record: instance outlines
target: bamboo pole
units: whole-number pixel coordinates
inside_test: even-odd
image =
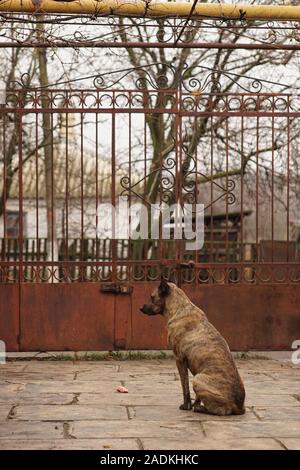
[[[111,15],[133,17],[179,17],[184,18],[189,16],[192,7],[192,3],[186,2],[173,2],[152,0],[128,0],[124,2],[123,0],[68,0],[64,1],[56,0],[0,0],[0,12],[11,12],[32,13],[36,12],[47,13],[82,14],[96,14],[100,16],[106,16]],[[198,3],[194,9],[193,17],[204,17],[238,19],[277,20],[300,20],[300,6],[270,5],[224,4]]]

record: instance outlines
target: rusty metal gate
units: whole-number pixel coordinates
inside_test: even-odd
[[[92,89],[68,90],[19,89],[10,91],[0,112],[2,166],[1,177],[2,204],[1,209],[0,322],[1,337],[10,351],[68,350],[159,349],[167,347],[164,319],[156,317],[149,318],[139,312],[139,308],[162,276],[179,284],[196,304],[203,308],[214,325],[220,330],[234,350],[288,349],[300,333],[300,229],[297,155],[299,151],[300,96],[264,93],[255,87],[241,93],[223,94],[216,89],[208,95],[197,87],[197,79],[185,70],[173,90],[162,77],[146,89],[140,80],[134,89],[106,86],[99,78]],[[100,236],[101,205],[111,203],[115,208],[121,195],[131,205],[141,202],[148,208],[152,203],[202,203],[204,207],[204,246],[196,251],[187,249],[187,240],[176,239],[170,223],[171,240],[163,239],[161,217],[159,221],[159,237],[154,239],[131,239]],[[167,73],[177,72],[169,66]]]

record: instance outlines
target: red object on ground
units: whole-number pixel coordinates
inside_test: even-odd
[[[120,386],[117,387],[116,391],[120,393],[128,393],[128,389],[125,387],[120,385]]]

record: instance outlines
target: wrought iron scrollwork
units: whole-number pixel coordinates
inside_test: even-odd
[[[167,63],[159,62],[148,64],[141,66],[122,69],[97,75],[93,79],[93,84],[96,89],[106,90],[120,84],[128,78],[133,77],[136,89],[141,90],[151,89],[156,90],[181,89],[186,92],[193,93],[197,92],[200,93],[208,92],[213,93],[222,93],[222,78],[228,80],[234,84],[240,89],[246,92],[261,92],[264,80],[260,80],[254,77],[242,75],[219,69],[215,69],[202,65],[190,66],[186,63],[180,65],[176,63],[177,59],[175,58]],[[138,78],[134,78],[137,74]]]
[[[188,92],[194,93],[196,92],[201,93],[205,92],[216,93],[222,93],[222,79],[225,78],[237,86],[237,88],[249,93],[253,92],[257,93],[261,92],[263,85],[263,81],[251,76],[241,75],[224,70],[218,69],[213,69],[203,65],[189,66],[186,64],[181,78],[182,89]],[[248,83],[243,84],[244,80]],[[203,72],[207,73],[205,76]]]
[[[199,177],[204,184],[207,183],[214,186],[218,191],[217,197],[204,206],[205,210],[206,210],[225,197],[228,205],[232,205],[236,202],[236,198],[234,192],[236,185],[234,180],[225,176],[226,184],[224,185],[220,183],[213,177],[198,170],[195,157],[190,154],[186,145],[182,144],[182,147],[185,157],[182,167],[182,178],[183,202],[186,203],[193,204],[202,201],[198,201],[198,191]]]
[[[145,90],[149,88],[156,90],[166,90],[174,87],[177,71],[172,62],[168,63],[158,62],[147,64],[142,66],[127,68],[99,74],[93,78],[93,85],[98,89],[108,89],[122,83],[127,78],[133,77],[135,88],[139,90]]]
[[[57,89],[64,85],[70,88],[72,84],[81,82],[85,84],[91,79],[94,91],[120,91],[123,89],[141,91],[148,91],[181,92],[189,95],[192,100],[197,93],[199,95],[204,93],[213,94],[221,93],[228,90],[228,86],[230,83],[230,91],[239,90],[248,93],[261,93],[264,84],[278,86],[285,86],[282,84],[257,78],[252,76],[242,75],[229,71],[210,67],[202,64],[190,65],[187,63],[180,63],[175,56],[170,62],[155,62],[135,67],[129,67],[102,73],[95,75],[85,76],[71,80],[50,84],[46,87],[36,86],[32,86],[30,76],[26,73],[10,84],[11,88],[19,88],[33,90],[49,90],[54,87]]]
[[[226,182],[225,184],[219,182],[220,178],[218,180],[207,174],[200,172],[196,167],[196,162],[194,157],[190,156],[182,163],[181,168],[177,169],[176,162],[176,158],[169,156],[163,162],[161,166],[156,168],[138,180],[133,182],[128,175],[121,178],[120,183],[121,189],[120,196],[128,199],[131,197],[138,199],[149,205],[149,201],[142,188],[150,177],[159,178],[158,185],[158,201],[170,204],[177,202],[175,193],[180,180],[181,184],[179,190],[181,194],[181,199],[183,203],[193,204],[202,202],[198,198],[198,193],[199,177],[203,183],[213,185],[218,192],[215,198],[205,205],[206,210],[225,197],[227,205],[233,205],[236,201],[236,197],[234,193],[236,184],[234,180],[225,176]]]

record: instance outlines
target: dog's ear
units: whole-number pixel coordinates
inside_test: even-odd
[[[165,297],[169,295],[170,293],[170,287],[168,283],[163,279],[162,279],[160,284],[159,287],[159,293],[160,297]]]

